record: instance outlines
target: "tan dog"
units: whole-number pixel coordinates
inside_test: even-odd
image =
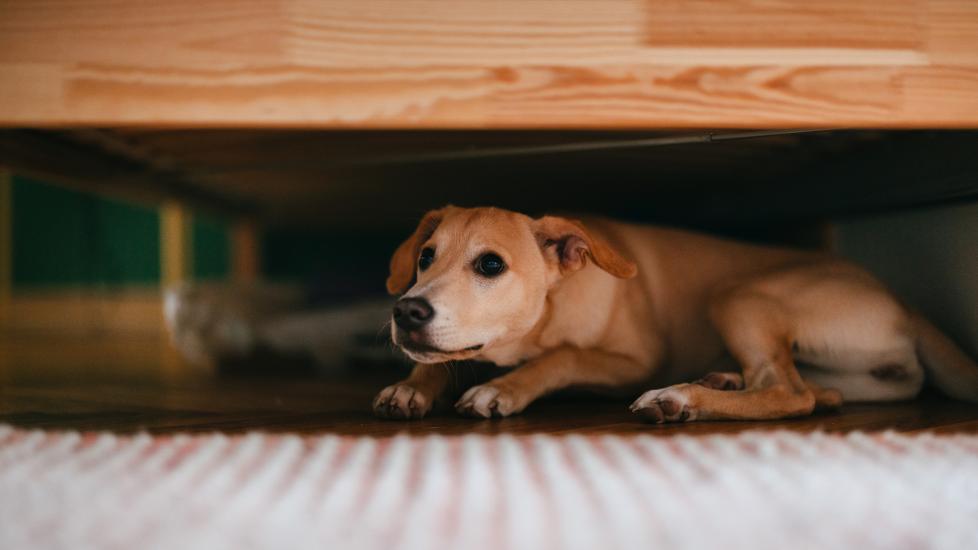
[[[392,340],[418,364],[407,380],[382,390],[374,402],[375,413],[386,418],[418,418],[427,413],[435,401],[465,391],[455,406],[460,413],[482,417],[505,416],[520,412],[536,398],[563,388],[579,387],[636,394],[658,384],[666,387],[644,392],[631,409],[656,422],[725,419],[771,419],[810,414],[817,407],[835,407],[845,400],[893,400],[913,398],[921,387],[926,367],[938,387],[955,397],[978,401],[978,366],[928,321],[910,312],[872,276],[857,266],[824,254],[744,244],[676,230],[594,220],[586,223],[555,217],[534,218],[495,208],[447,208],[427,213],[416,230],[394,253],[387,288],[393,294],[406,292],[393,309]],[[460,369],[452,362],[473,359],[518,368],[485,384],[458,388]]]

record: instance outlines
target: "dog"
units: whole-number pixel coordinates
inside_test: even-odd
[[[514,416],[540,397],[570,387],[639,396],[630,409],[654,423],[706,420],[758,420],[805,416],[820,408],[838,408],[844,400],[883,401],[911,399],[921,390],[926,371],[935,385],[952,397],[978,402],[978,365],[927,320],[907,308],[866,270],[829,254],[748,244],[679,230],[626,224],[604,219],[575,220],[552,216],[536,218],[503,209],[446,207],[426,213],[413,234],[394,251],[386,286],[391,295],[400,295],[391,314],[391,338],[416,364],[408,378],[381,390],[372,404],[376,416],[397,419],[422,418],[436,402],[460,394],[454,408],[461,414],[482,418]],[[509,373],[470,387],[458,387],[462,361],[480,361],[513,368]]]

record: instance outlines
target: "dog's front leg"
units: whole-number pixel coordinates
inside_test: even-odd
[[[521,412],[535,399],[558,390],[578,386],[597,388],[626,388],[637,385],[648,379],[651,368],[627,356],[596,350],[584,350],[562,346],[530,361],[511,372],[487,383],[475,386],[463,394],[456,404],[456,410],[464,415],[487,418],[494,416],[503,417]]]

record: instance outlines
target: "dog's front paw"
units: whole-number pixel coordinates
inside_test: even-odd
[[[398,383],[385,388],[374,398],[373,407],[375,415],[382,418],[395,419],[419,419],[424,417],[431,409],[434,401],[433,397],[405,383]]]
[[[483,418],[498,417],[504,417],[521,412],[529,404],[517,391],[503,384],[490,382],[486,384],[474,386],[464,393],[455,406],[456,410],[463,415]]]
[[[650,390],[638,398],[630,407],[631,411],[654,423],[677,422],[684,422],[696,420],[697,412],[692,402],[689,390],[690,384],[680,384],[659,389]]]

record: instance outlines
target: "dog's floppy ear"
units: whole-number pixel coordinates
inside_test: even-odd
[[[562,273],[579,270],[585,266],[588,258],[605,271],[618,278],[631,278],[637,275],[637,266],[632,262],[624,258],[607,243],[589,233],[581,222],[553,216],[546,216],[531,222],[531,228],[545,256],[556,257]]]
[[[430,238],[443,218],[444,213],[449,207],[427,212],[422,219],[413,234],[397,248],[390,260],[390,273],[386,283],[387,291],[393,295],[403,293],[409,288],[414,276],[421,245]]]

